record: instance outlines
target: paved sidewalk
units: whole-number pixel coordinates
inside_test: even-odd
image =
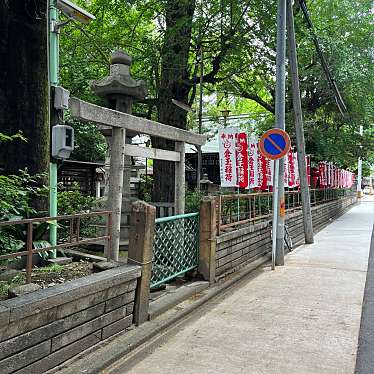
[[[238,373],[247,374],[311,374],[354,373],[357,345],[371,234],[374,220],[374,199],[366,199],[315,236],[315,244],[298,248],[286,258],[286,265],[273,272],[268,267],[256,278],[246,282],[221,302],[212,306],[207,313],[187,324],[160,346],[130,369],[130,374],[234,374]],[[120,373],[126,370],[117,366],[112,372]]]

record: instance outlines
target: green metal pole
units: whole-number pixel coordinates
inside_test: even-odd
[[[54,28],[58,21],[58,11],[56,7],[56,0],[50,0],[49,5],[49,79],[50,87],[58,85],[59,55],[59,37],[58,30]],[[50,185],[49,208],[49,216],[57,216],[57,163],[50,161]],[[50,226],[50,242],[52,246],[57,245],[57,222],[53,222]],[[56,249],[53,249],[52,258],[56,258]]]

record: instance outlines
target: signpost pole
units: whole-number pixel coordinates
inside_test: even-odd
[[[275,160],[274,163],[274,170],[273,191],[273,215],[272,236],[272,270],[276,269],[275,268],[276,260],[276,246],[277,240],[276,242],[277,234],[277,225],[273,223],[278,221],[277,220],[279,212],[278,210],[279,206],[276,202],[278,201],[279,195],[279,190],[278,186],[279,180],[279,160]]]
[[[300,181],[302,205],[305,241],[308,245],[314,242],[313,233],[313,227],[311,209],[309,190],[307,174],[305,144],[302,112],[300,90],[298,71],[297,53],[296,46],[292,0],[287,0],[287,30],[288,54],[290,63],[292,87],[292,92],[294,117],[296,136],[298,163]]]
[[[275,104],[275,127],[285,130],[285,70],[286,48],[286,0],[278,0],[277,23],[276,68],[276,81]],[[280,158],[279,163],[278,172],[275,176],[275,182],[278,178],[277,185],[274,181],[274,190],[278,187],[278,199],[273,198],[273,210],[278,212],[276,219],[273,223],[273,228],[276,227],[276,246],[275,265],[284,265],[284,221],[285,217],[284,202],[284,160]]]

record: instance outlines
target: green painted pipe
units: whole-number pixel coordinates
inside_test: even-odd
[[[56,7],[56,0],[50,0],[49,5],[49,77],[49,81],[50,87],[58,85],[59,77],[59,37],[58,33],[53,30],[58,21],[58,11]],[[57,216],[57,164],[54,162],[50,162],[50,169],[49,182],[50,186],[49,205],[49,216]],[[52,246],[57,245],[57,222],[55,222],[50,225],[50,242]],[[56,259],[56,249],[54,249],[51,257]]]

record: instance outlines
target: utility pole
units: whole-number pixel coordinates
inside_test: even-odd
[[[357,196],[358,198],[362,198],[362,160],[361,155],[358,160],[358,169],[357,188]],[[359,132],[361,137],[363,136],[363,127],[361,124]],[[362,146],[361,143],[361,138],[360,140],[360,153],[361,151]]]
[[[200,86],[199,102],[198,125],[198,133],[201,134],[202,132],[202,128],[203,96],[203,76],[204,72],[203,49],[203,45],[201,41],[199,52],[200,52],[200,81],[199,88]],[[202,151],[201,146],[197,146],[198,155],[197,162],[197,189],[200,193],[201,188],[201,184],[200,183],[201,179],[202,159]]]
[[[57,26],[58,22],[58,11],[56,5],[56,0],[50,0],[49,3],[49,66],[49,89],[51,93],[52,87],[57,86],[59,81],[58,73],[59,67],[59,31]],[[49,183],[50,187],[49,202],[49,215],[53,217],[57,215],[57,165],[56,161],[52,160],[50,162],[50,168]],[[50,244],[54,247],[57,243],[57,223],[53,222],[50,226]],[[53,249],[52,258],[56,258],[56,249]],[[51,124],[54,122],[50,111],[49,119]]]
[[[277,21],[277,33],[276,56],[276,81],[275,104],[275,127],[285,130],[285,70],[286,48],[286,0],[278,0]],[[284,186],[284,162],[283,158],[275,161],[274,166],[274,171],[279,173],[274,176],[273,211],[274,214],[273,223],[273,246],[276,245],[275,256],[275,265],[284,265],[284,231],[285,209]]]
[[[293,7],[292,4],[293,0],[287,0],[287,6],[286,19],[287,29],[288,55],[290,64],[292,87],[292,95],[293,103],[294,119],[296,134],[297,152],[300,181],[302,205],[305,241],[308,245],[314,243],[312,217],[308,182],[306,164],[306,157],[302,110],[298,70],[298,65],[296,43],[294,25]]]

